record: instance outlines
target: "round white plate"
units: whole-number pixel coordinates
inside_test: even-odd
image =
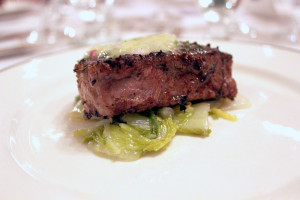
[[[234,57],[233,74],[238,84],[239,92],[248,98],[252,104],[251,108],[232,112],[240,119],[235,123],[222,120],[213,121],[211,135],[206,138],[191,136],[176,136],[165,151],[149,154],[134,162],[124,162],[96,156],[72,136],[72,130],[83,124],[73,124],[68,115],[77,94],[76,78],[72,68],[77,60],[81,58],[84,50],[82,49],[36,59],[4,71],[0,73],[0,121],[0,199],[164,199],[300,199],[300,83],[299,79],[300,69],[300,54],[267,46],[229,43],[219,42],[220,50],[232,53]]]

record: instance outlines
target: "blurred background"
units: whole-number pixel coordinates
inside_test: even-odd
[[[300,0],[142,0],[22,0],[0,0],[0,70],[25,60],[49,53],[64,51],[82,46],[91,46],[105,42],[113,42],[127,38],[164,32],[173,33],[183,40],[199,41],[224,40],[239,42],[251,42],[279,46],[300,51]]]

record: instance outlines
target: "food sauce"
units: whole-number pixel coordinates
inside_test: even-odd
[[[174,51],[176,47],[177,43],[176,36],[172,34],[156,34],[158,35],[153,35],[144,37],[140,37],[126,40],[112,44],[97,46],[93,47],[92,49],[87,52],[86,57],[96,58],[99,57],[110,57],[114,58],[120,56],[120,55],[131,54],[138,54],[145,55],[151,53],[149,52],[162,51]]]

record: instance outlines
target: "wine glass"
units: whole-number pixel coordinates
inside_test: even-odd
[[[104,32],[110,29],[104,28],[107,24],[107,17],[115,0],[51,0],[43,7],[43,18],[39,27],[31,32],[28,38],[28,43],[40,43],[60,45],[67,44],[94,44],[108,39],[102,37],[107,37],[111,34]]]
[[[290,42],[295,43],[299,41],[300,25],[300,0],[273,0],[273,3],[274,7],[278,14],[284,17],[289,17],[292,22],[289,30],[288,33],[284,33],[287,37]]]
[[[198,5],[208,26],[207,25],[206,31],[207,31],[206,35],[209,37],[216,38],[225,39],[229,37],[230,33],[234,27],[234,26],[232,18],[233,11],[237,8],[240,2],[240,0],[197,0]]]

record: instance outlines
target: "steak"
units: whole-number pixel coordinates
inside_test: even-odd
[[[197,100],[209,100],[221,98],[225,98],[234,99],[237,93],[237,89],[235,81],[232,77],[232,55],[222,52],[217,48],[211,48],[209,44],[205,46],[200,45],[196,43],[179,42],[175,51],[161,52],[163,51],[153,52],[146,55],[134,54],[121,55],[116,58],[102,56],[98,57],[90,56],[82,59],[75,65],[75,69],[80,97],[84,108],[85,118],[89,119],[93,116],[101,116],[111,118],[116,115],[128,113],[139,112],[156,107],[164,107],[171,106]]]

